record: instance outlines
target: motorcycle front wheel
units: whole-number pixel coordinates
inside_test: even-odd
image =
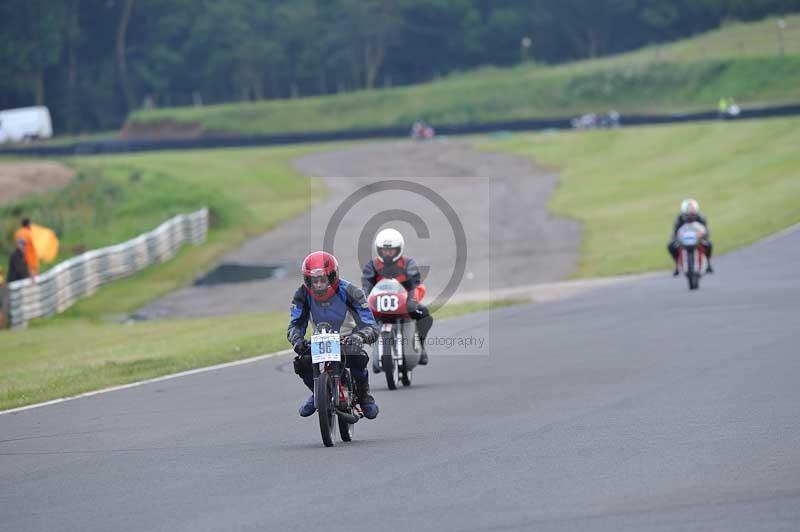
[[[333,401],[333,384],[327,372],[321,372],[316,382],[315,393],[315,397],[317,404],[320,430],[323,443],[326,447],[330,447],[334,445],[333,435],[336,418]]]

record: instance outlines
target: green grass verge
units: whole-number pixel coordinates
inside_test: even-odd
[[[437,319],[445,319],[476,312],[480,312],[515,305],[533,303],[528,299],[499,299],[499,300],[467,302],[459,303],[446,304],[431,314]]]
[[[233,361],[287,348],[285,329],[288,319],[287,313],[263,313],[201,319],[170,320],[124,324],[108,323],[94,323],[76,319],[61,319],[44,328],[37,328],[0,334],[0,410],[13,408],[210,365]],[[446,305],[435,314],[439,319],[526,302],[518,300],[500,301]]]
[[[47,327],[0,334],[0,409],[7,409],[173,373],[204,366],[227,362],[285,348],[286,314],[271,313],[188,320],[169,320],[128,324],[90,323],[84,320],[62,320]]]
[[[55,229],[61,238],[60,261],[83,251],[121,242],[154,228],[172,216],[209,206],[211,215],[211,230],[206,244],[185,247],[176,258],[165,264],[149,268],[132,277],[103,287],[95,296],[80,302],[66,313],[68,317],[82,316],[96,318],[102,315],[130,312],[149,301],[182,285],[206,269],[221,255],[252,237],[268,230],[287,218],[301,213],[324,192],[291,168],[291,161],[299,155],[325,148],[310,145],[301,147],[255,148],[169,152],[65,159],[79,174],[72,184],[57,192],[0,207],[0,225],[4,237],[0,246],[0,258],[7,262],[11,237],[21,215],[28,215],[36,222]]]
[[[735,96],[739,103],[777,103],[797,100],[800,89],[800,25],[800,15],[787,17],[785,57],[778,57],[774,18],[751,24],[735,24],[694,38],[611,57],[551,67],[528,65],[502,69],[488,68],[450,76],[440,81],[408,87],[288,100],[138,111],[129,116],[130,121],[143,123],[165,121],[199,123],[207,130],[247,133],[270,133],[333,130],[388,126],[407,126],[421,117],[435,123],[477,123],[491,121],[569,115],[615,108],[624,113],[683,111],[715,108],[720,96]]]
[[[800,118],[723,122],[620,129],[621,130],[519,135],[507,140],[477,143],[480,148],[525,155],[542,164],[561,169],[561,181],[550,203],[551,212],[579,220],[583,226],[582,252],[577,277],[588,277],[637,272],[670,267],[670,260],[665,248],[681,200],[689,196],[697,199],[708,218],[716,253],[731,251],[800,221]]]

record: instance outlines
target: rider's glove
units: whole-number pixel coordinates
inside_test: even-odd
[[[344,343],[349,346],[355,351],[361,350],[364,344],[364,340],[362,336],[358,333],[354,333],[344,338]]]
[[[409,312],[409,316],[415,319],[420,319],[425,315],[426,307],[420,303],[414,301],[413,305],[408,306]]]
[[[310,350],[310,344],[307,340],[303,339],[298,339],[293,345],[293,350],[298,356],[302,356],[308,354]]]

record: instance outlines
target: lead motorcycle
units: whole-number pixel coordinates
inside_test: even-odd
[[[350,369],[345,367],[345,354],[342,348],[342,337],[326,323],[320,323],[315,328],[310,340],[311,358],[314,380],[314,401],[319,417],[319,425],[323,444],[327,447],[334,446],[334,436],[337,422],[340,436],[343,442],[351,441],[354,434],[354,425],[364,416],[355,399],[357,395],[355,382],[352,378]]]
[[[376,373],[381,371],[385,372],[388,389],[396,390],[401,381],[404,386],[411,386],[413,369],[418,365],[422,347],[415,323],[409,316],[408,305],[408,293],[399,281],[392,279],[383,279],[374,286],[368,297],[369,307],[380,326],[380,336],[374,347],[373,354],[373,369]]]
[[[707,266],[707,258],[705,249],[703,244],[703,240],[706,234],[706,230],[704,226],[697,222],[683,224],[678,230],[676,237],[678,244],[678,268],[686,277],[688,281],[689,290],[698,290],[700,279]]]

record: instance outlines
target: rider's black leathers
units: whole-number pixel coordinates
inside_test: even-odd
[[[705,227],[706,233],[702,241],[703,246],[705,250],[707,259],[710,261],[713,251],[713,245],[709,238],[710,232],[705,217],[699,214],[694,216],[685,214],[679,214],[676,219],[674,225],[672,238],[667,247],[668,251],[677,264],[679,245],[677,241],[677,233],[680,227],[688,223],[697,222]]]

